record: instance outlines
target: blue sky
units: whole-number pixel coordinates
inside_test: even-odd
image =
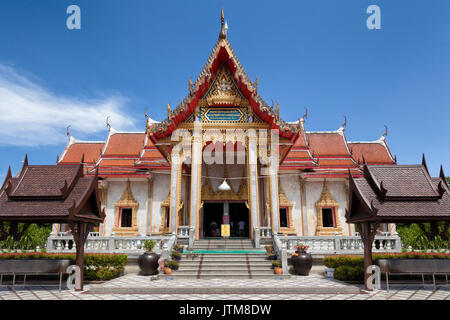
[[[411,0],[381,1],[377,0],[255,1],[205,1],[83,0],[1,0],[0,5],[0,155],[0,180],[4,178],[9,164],[16,174],[26,152],[32,164],[53,164],[67,142],[66,126],[71,125],[72,135],[81,140],[104,140],[106,136],[105,117],[111,115],[111,125],[118,130],[145,131],[145,109],[154,120],[162,120],[166,114],[166,104],[175,105],[187,95],[188,78],[196,79],[211,51],[220,30],[220,8],[224,7],[225,17],[229,25],[228,38],[251,79],[259,78],[259,92],[266,101],[279,101],[281,118],[293,122],[303,115],[304,107],[308,107],[307,130],[337,130],[347,115],[346,137],[349,141],[376,140],[383,134],[385,123],[389,128],[387,143],[400,164],[419,163],[424,152],[432,175],[438,175],[440,163],[450,175],[450,89],[450,24],[448,17],[450,2],[445,0]],[[66,9],[71,3],[81,7],[81,30],[68,30],[66,26]],[[369,30],[366,26],[366,9],[371,3],[381,7],[381,30]]]

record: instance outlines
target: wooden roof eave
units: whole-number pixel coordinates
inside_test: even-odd
[[[350,169],[349,172],[349,199],[349,209],[351,210],[346,210],[346,216],[347,223],[352,223],[356,222],[358,215],[353,216],[351,215],[353,207],[352,198],[353,192],[355,194],[366,210],[368,216],[374,218],[370,220],[376,220],[376,216],[377,210],[373,205],[374,204],[369,202],[365,197],[359,188],[352,175]]]
[[[80,215],[80,210],[84,207],[86,203],[89,199],[93,192],[95,194],[95,198],[98,211],[100,215],[97,222],[101,222],[105,219],[105,215],[104,210],[101,210],[101,204],[98,193],[98,168],[94,177],[92,177],[90,186],[87,188],[78,204],[76,202],[73,198],[73,205],[68,209],[69,213],[69,220],[73,221],[86,220],[93,220],[89,218],[83,218],[83,215]]]

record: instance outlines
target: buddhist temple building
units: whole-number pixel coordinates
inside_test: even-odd
[[[104,236],[130,236],[168,234],[176,234],[180,228],[188,228],[195,233],[195,240],[214,236],[211,227],[213,223],[230,225],[230,237],[243,237],[237,228],[242,220],[245,224],[244,237],[254,239],[262,229],[269,230],[272,234],[306,236],[356,235],[355,225],[346,223],[345,214],[349,206],[349,170],[353,178],[364,177],[363,164],[396,166],[396,162],[386,142],[386,132],[379,140],[360,142],[348,141],[345,134],[346,122],[337,130],[325,131],[307,131],[307,111],[300,120],[293,122],[282,120],[279,114],[280,104],[267,104],[258,93],[258,80],[250,80],[227,38],[228,27],[222,16],[219,37],[197,79],[187,81],[187,96],[176,106],[167,105],[167,117],[161,122],[154,121],[148,115],[144,130],[140,132],[120,132],[109,125],[105,141],[79,141],[69,134],[69,140],[57,162],[60,167],[83,163],[85,176],[98,174],[102,208],[107,215],[97,231]],[[395,226],[391,225],[380,225],[380,232],[395,233]],[[67,231],[64,224],[54,226],[54,233]],[[281,106],[285,108],[293,108],[297,106]]]

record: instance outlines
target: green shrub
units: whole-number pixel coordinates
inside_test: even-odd
[[[341,265],[343,266],[338,266],[335,270],[334,274],[334,278],[339,280],[348,281],[359,281],[364,279],[364,271],[363,267],[354,267],[347,265]]]
[[[415,224],[405,225],[407,224],[397,224],[396,230],[401,240],[403,248],[413,247],[411,248],[417,250],[437,249],[448,248],[450,243],[442,239],[438,235],[433,241],[429,241],[423,232],[419,225]],[[424,224],[426,230],[429,231],[430,227],[429,222]],[[438,226],[442,231],[444,223],[439,221]],[[448,232],[450,238],[450,229]]]
[[[334,256],[327,256],[322,260],[327,268],[335,268],[334,277],[339,280],[350,281],[363,281],[364,277],[364,256],[360,255],[338,255]],[[372,260],[375,265],[379,259],[450,259],[450,254],[440,253],[432,253],[410,252],[408,253],[398,253],[372,254]]]
[[[121,254],[109,254],[98,253],[94,254],[85,254],[84,259],[84,280],[108,280],[119,276],[123,274],[125,266],[128,260],[127,255]],[[71,260],[71,264],[75,264],[76,256],[75,254],[44,253],[27,252],[29,253],[6,253],[0,254],[0,259],[66,259]]]
[[[4,239],[0,243],[0,248],[5,249],[33,250],[35,250],[38,246],[41,248],[45,248],[47,240],[51,232],[52,228],[50,224],[39,225],[37,224],[31,224],[26,228],[27,225],[19,222],[18,227],[18,232],[23,233],[19,241],[15,241],[11,235],[5,234],[0,234],[0,239]],[[9,232],[10,227],[8,222],[0,222],[3,223],[3,227],[6,232]]]

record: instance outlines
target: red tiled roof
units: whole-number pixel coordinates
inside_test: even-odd
[[[68,146],[67,150],[61,159],[59,163],[65,164],[74,163],[79,163],[84,153],[84,162],[87,163],[93,164],[97,162],[104,146],[104,143],[97,143],[77,142]]]
[[[323,132],[311,132],[307,134],[307,138],[312,152],[314,157],[319,156],[350,156],[350,155],[347,149],[346,142],[343,136],[337,132],[321,133]]]
[[[352,155],[356,162],[363,163],[363,156],[367,164],[393,164],[395,163],[391,157],[387,148],[383,144],[376,142],[361,142],[363,143],[348,142],[349,147],[352,153]]]
[[[145,133],[115,133],[110,135],[110,136],[103,154],[102,157],[119,156],[133,156],[138,157],[144,145]]]

